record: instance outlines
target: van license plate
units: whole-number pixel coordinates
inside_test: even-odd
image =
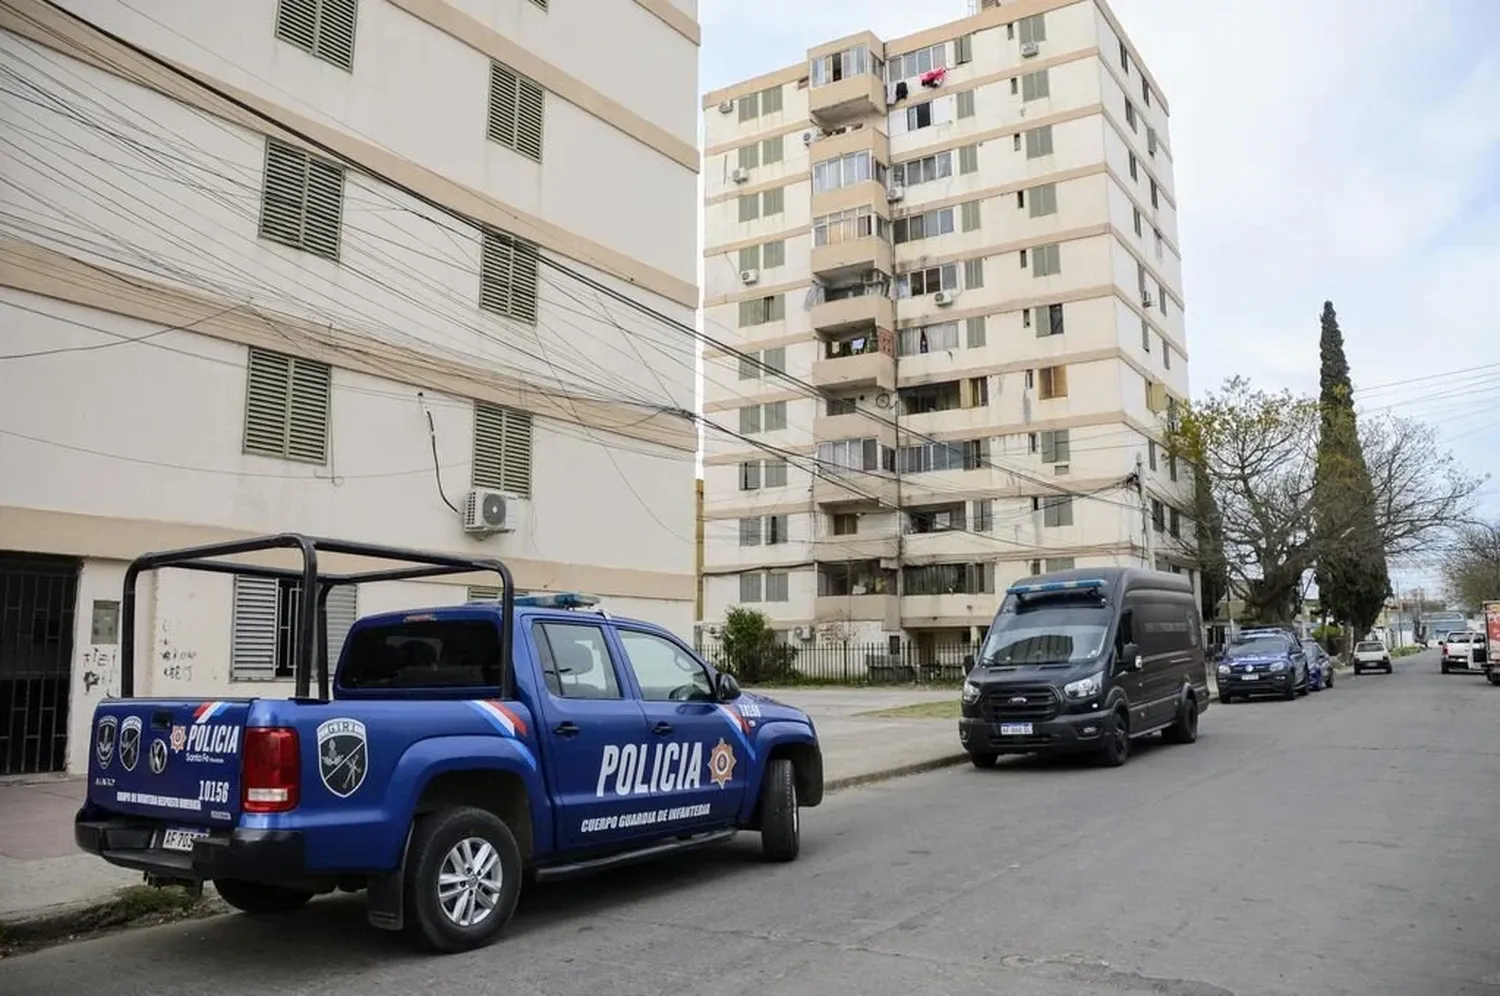
[[[209,833],[204,830],[190,829],[168,829],[163,831],[160,847],[163,849],[184,852],[191,852],[194,842],[207,837]]]
[[[1259,674],[1245,674],[1241,676],[1241,681],[1256,681],[1260,679]]]
[[[1000,729],[1001,736],[1028,736],[1033,734],[1033,724],[1029,723],[1002,723]]]

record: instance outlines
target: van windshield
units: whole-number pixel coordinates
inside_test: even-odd
[[[1096,659],[1103,652],[1112,614],[1094,598],[1086,602],[1052,600],[1034,607],[1005,605],[986,637],[979,660],[980,665],[992,667],[1073,663]]]

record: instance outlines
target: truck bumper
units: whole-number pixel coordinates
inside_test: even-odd
[[[192,852],[169,850],[156,846],[160,825],[119,818],[87,819],[81,815],[75,822],[75,841],[79,848],[117,866],[143,871],[159,878],[195,882],[220,878],[228,878],[270,883],[296,881],[306,876],[303,837],[298,831],[239,829],[215,832],[212,836],[194,842]]]

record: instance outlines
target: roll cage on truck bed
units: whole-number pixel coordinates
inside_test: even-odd
[[[120,695],[96,706],[90,742],[88,795],[74,822],[77,845],[113,864],[142,871],[149,882],[199,888],[210,879],[226,902],[248,913],[296,909],[318,893],[364,890],[371,925],[410,933],[438,951],[463,951],[491,941],[510,919],[523,879],[562,878],[724,842],[743,830],[758,831],[767,858],[791,861],[800,851],[799,807],[819,805],[823,794],[822,758],[813,724],[802,711],[740,690],[732,675],[709,667],[667,629],[589,609],[598,601],[572,592],[517,596],[511,571],[500,561],[285,533],[142,555],[126,569],[121,606]],[[290,647],[294,687],[292,698],[135,699],[139,575],[165,568],[297,582]],[[374,614],[356,619],[342,648],[327,646],[328,594],[340,586],[430,579],[477,573],[497,575],[499,601]]]

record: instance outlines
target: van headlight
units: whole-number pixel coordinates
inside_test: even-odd
[[[1218,667],[1217,671],[1219,675],[1229,675],[1231,672],[1231,667],[1227,664],[1221,663]]]
[[[1269,670],[1274,673],[1278,673],[1287,670],[1289,666],[1288,662],[1284,661],[1276,661],[1270,665]]]
[[[1072,699],[1084,699],[1097,696],[1102,689],[1102,671],[1066,684],[1063,689],[1065,695]]]
[[[966,704],[972,704],[978,700],[980,696],[980,689],[978,685],[969,681],[965,681],[962,690],[962,701]]]

